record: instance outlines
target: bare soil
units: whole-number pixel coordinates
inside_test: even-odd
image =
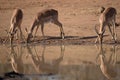
[[[95,24],[97,24],[99,23],[98,19],[100,14],[98,14],[98,11],[101,6],[108,7],[115,7],[117,10],[117,23],[119,23],[120,21],[120,5],[119,0],[79,0],[39,0],[0,0],[0,43],[9,43],[9,42],[6,31],[4,30],[9,30],[10,24],[10,20],[14,9],[16,8],[20,8],[23,10],[24,14],[24,18],[21,26],[25,37],[27,36],[27,32],[26,34],[25,29],[26,28],[30,29],[30,27],[33,21],[34,17],[37,13],[38,12],[44,9],[53,8],[59,11],[59,19],[63,26],[65,34],[65,38],[63,41],[60,37],[60,32],[59,27],[58,27],[55,25],[50,23],[46,24],[44,30],[46,37],[45,41],[42,37],[40,28],[39,31],[38,30],[37,35],[34,41],[32,40],[30,41],[34,43],[47,44],[62,44],[60,43],[69,44],[94,44],[95,39],[97,36],[94,29]],[[111,39],[110,33],[108,31],[108,28],[106,28],[107,31],[106,31],[104,39],[104,43],[110,44],[114,42]],[[120,42],[120,27],[118,26],[116,32],[117,30],[118,43],[116,44],[119,44]],[[16,42],[18,42],[18,40],[13,41]],[[25,41],[26,40],[22,41],[25,42]]]

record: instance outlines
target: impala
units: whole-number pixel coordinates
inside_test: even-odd
[[[51,22],[59,26],[60,28],[60,30],[61,34],[60,34],[63,40],[64,38],[64,33],[62,25],[63,24],[59,22],[58,17],[58,11],[53,9],[48,9],[44,10],[38,13],[35,18],[31,26],[31,28],[29,32],[28,31],[27,42],[30,42],[30,39],[32,36],[33,31],[36,26],[35,36],[34,34],[35,37],[37,31],[39,27],[40,25],[41,27],[41,31],[44,38],[44,30],[43,32],[44,27],[44,23]]]
[[[16,35],[17,29],[19,29],[20,33],[21,40],[23,36],[21,28],[21,25],[23,17],[23,13],[21,9],[15,9],[11,18],[11,25],[9,31],[10,37],[10,41],[12,44],[14,37],[15,33]]]
[[[104,9],[106,8],[102,8],[101,14],[99,18],[99,22],[100,24],[99,29],[100,27],[99,32],[96,27],[98,26],[95,26],[95,30],[98,35],[97,39],[96,40],[95,42],[96,44],[99,38],[99,41],[102,45],[103,37],[105,30],[106,26],[108,26],[109,30],[113,40],[114,40],[115,43],[116,41],[116,36],[117,38],[116,33],[116,29],[115,31],[116,27],[116,16],[117,12],[115,8],[111,7],[108,8]],[[113,26],[113,29],[110,27]]]

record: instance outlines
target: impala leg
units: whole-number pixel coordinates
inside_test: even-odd
[[[105,28],[106,24],[104,23],[100,25],[103,27],[100,28],[99,39],[100,44],[102,44],[105,31],[106,27]]]
[[[115,40],[117,40],[117,36],[116,29],[116,15],[114,15],[114,21],[113,19],[114,24],[114,28],[115,36]]]
[[[23,34],[22,30],[21,29],[21,25],[18,26],[20,32],[19,36],[20,34],[20,40],[23,41],[21,40],[26,40],[24,35]]]
[[[14,43],[13,42],[14,36],[11,35],[10,40],[10,44]]]
[[[16,28],[16,24],[15,23],[11,23],[11,26],[9,31],[10,37],[10,43],[12,44],[14,37],[15,33],[17,32]]]
[[[20,33],[20,39],[23,40],[23,34],[20,26],[19,24],[19,28],[18,26]]]
[[[9,33],[12,33],[13,31],[13,26],[12,28],[13,24],[11,24],[11,26],[9,30]]]
[[[41,29],[42,35],[44,38],[45,40],[44,29],[44,24],[45,23],[41,24]]]
[[[33,41],[34,40],[39,27],[39,25],[37,25],[37,27],[35,31],[35,33],[33,37]]]
[[[114,39],[114,37],[111,29],[110,24],[108,24],[108,27],[111,37],[112,35],[112,39]]]
[[[97,37],[95,41],[96,44],[99,40],[99,42],[101,45],[103,40],[103,35],[105,31],[105,26],[104,28],[105,24],[103,23],[101,23],[100,25],[100,27],[99,25],[100,29],[99,32],[96,27],[98,26],[95,26],[95,30],[98,36]],[[101,26],[100,28],[101,25],[102,27]]]
[[[116,32],[115,20],[114,22],[113,20],[113,33],[114,41],[116,42],[117,37]]]
[[[103,36],[105,32],[105,30],[104,30],[100,33],[99,33],[95,41],[96,44],[99,40],[99,42],[101,45],[103,41]]]
[[[101,34],[100,33],[96,39],[95,43],[99,42],[101,45],[103,40],[103,35]]]
[[[52,22],[60,27],[60,33],[61,31],[60,35],[62,38],[63,40],[65,36],[64,31],[62,26],[62,22],[61,24],[58,20],[54,20],[56,21]]]
[[[10,42],[12,45],[12,36],[13,26],[12,28],[13,24],[12,23],[8,33]]]
[[[19,40],[19,35],[20,37],[19,32],[16,32],[16,37],[15,35],[16,40]],[[22,41],[21,37],[20,38]]]
[[[102,44],[103,40],[103,31],[99,36],[99,43]]]
[[[96,44],[98,42],[99,34],[99,33],[96,27],[98,26],[96,24],[95,27],[95,32],[97,33],[97,37],[95,41]]]
[[[116,32],[116,15],[114,15],[113,18],[112,22],[113,30],[113,38],[116,44],[117,35]]]
[[[102,44],[104,36],[105,31],[105,27],[99,37],[99,40],[101,44]]]
[[[18,23],[18,25],[16,25],[18,28],[20,32],[19,37],[20,35],[20,41],[25,40],[25,38],[21,29],[21,25],[22,21],[21,19]]]

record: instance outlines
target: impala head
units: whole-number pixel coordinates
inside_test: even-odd
[[[27,43],[31,42],[30,41],[30,38],[34,37],[33,36],[31,32],[28,32],[27,28],[25,28],[25,30],[27,33]]]
[[[31,42],[30,41],[30,38],[34,37],[32,35],[32,33],[28,33],[27,38],[27,43]]]
[[[16,35],[17,29],[11,32],[11,31],[8,32],[10,40],[11,45],[12,44],[14,37],[15,33]]]

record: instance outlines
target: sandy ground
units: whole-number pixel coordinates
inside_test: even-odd
[[[47,36],[45,42],[47,44],[57,44],[63,42],[67,44],[73,44],[94,43],[95,39],[97,35],[95,32],[94,28],[95,24],[96,24],[100,23],[98,21],[99,16],[98,11],[101,6],[108,7],[110,7],[111,6],[116,8],[117,10],[117,20],[118,24],[120,22],[119,17],[120,19],[120,5],[119,0],[114,0],[116,1],[110,0],[61,0],[63,1],[57,0],[18,0],[0,0],[0,37],[1,43],[4,42],[5,39],[9,39],[7,38],[7,34],[5,30],[9,30],[10,24],[10,20],[14,9],[16,8],[20,8],[23,10],[24,14],[24,16],[22,24],[22,30],[25,36],[27,36],[27,32],[26,34],[25,29],[26,28],[30,29],[30,27],[33,21],[35,15],[39,12],[44,9],[53,8],[59,11],[59,19],[63,26],[65,34],[65,40],[61,40],[60,37],[59,33],[60,33],[59,29],[60,28],[55,25],[50,23],[46,24],[45,25],[44,31],[46,36]],[[108,35],[104,38],[104,42],[106,43],[110,43],[112,42],[107,27],[106,35]],[[43,40],[41,36],[41,31],[40,28],[37,34],[37,38],[35,42],[43,43]],[[120,29],[118,26],[117,28],[117,32],[118,42],[120,41]]]

